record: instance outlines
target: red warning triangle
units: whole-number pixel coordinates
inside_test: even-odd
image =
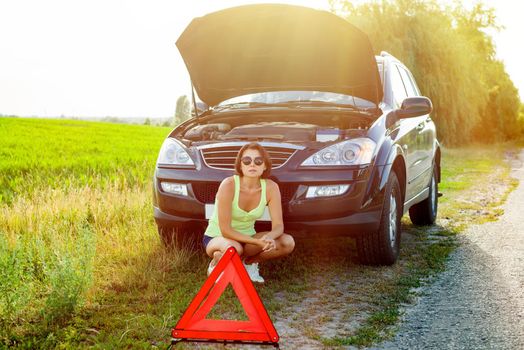
[[[188,307],[181,318],[172,331],[172,337],[177,339],[192,340],[215,340],[278,343],[279,337],[257,292],[234,247],[229,247]],[[231,284],[249,320],[247,321],[205,319],[229,284]]]

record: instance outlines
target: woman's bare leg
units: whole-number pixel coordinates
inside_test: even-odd
[[[236,241],[232,240],[220,236],[214,238],[210,240],[206,247],[206,251],[207,255],[214,259],[218,262],[229,246],[233,246],[237,251],[240,256],[243,254],[243,248],[242,244]]]
[[[294,240],[292,236],[284,233],[275,240],[276,248],[270,251],[266,252],[262,252],[262,249],[258,246],[250,244],[246,244],[244,247],[244,254],[246,258],[246,263],[255,263],[263,261],[282,257],[287,255],[291,253],[294,249],[295,244]],[[256,238],[259,238],[268,233],[266,232],[260,232],[255,235]]]

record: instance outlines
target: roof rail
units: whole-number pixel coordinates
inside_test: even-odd
[[[402,62],[399,59],[388,52],[386,51],[381,51],[380,56],[386,58],[387,58],[392,61]]]

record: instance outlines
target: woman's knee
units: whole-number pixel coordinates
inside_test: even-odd
[[[287,234],[283,234],[281,238],[280,239],[280,247],[286,255],[290,253],[294,250],[295,244],[294,238],[291,235]]]
[[[206,253],[211,257],[213,257],[213,252],[217,250],[224,254],[228,247],[233,246],[236,250],[239,255],[243,255],[243,248],[242,244],[236,241],[232,240],[222,237],[217,237],[210,241],[210,242],[206,248]]]
[[[229,239],[224,239],[227,241],[223,248],[223,253],[229,246],[233,246],[236,250],[239,256],[240,254],[240,257],[243,253],[243,245],[239,242]]]

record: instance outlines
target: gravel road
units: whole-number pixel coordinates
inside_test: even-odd
[[[407,307],[404,319],[395,338],[379,345],[378,349],[524,349],[524,160],[524,150],[517,159],[512,161],[512,176],[519,180],[519,185],[509,196],[503,207],[504,213],[498,221],[469,227],[464,234],[460,235],[460,247],[451,255],[447,268],[429,288],[425,290],[415,306]]]

